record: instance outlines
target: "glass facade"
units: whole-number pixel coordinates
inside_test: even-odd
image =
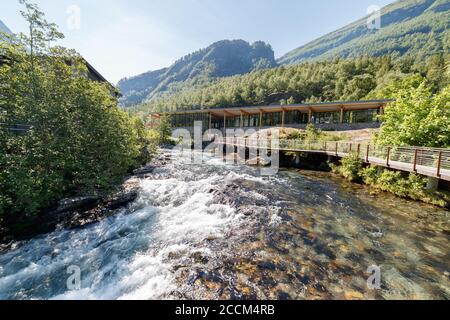
[[[369,109],[371,110],[350,111],[345,112],[344,115],[344,123],[367,123],[378,122],[378,118],[379,114],[380,114],[379,109]]]
[[[243,127],[259,127],[260,117],[260,115],[258,114],[256,115],[244,115],[243,118]]]
[[[312,114],[311,123],[318,124],[336,124],[340,123],[340,111],[336,112],[330,112],[314,113]]]
[[[203,128],[209,128],[209,113],[204,112],[202,113],[178,114],[175,114],[170,116],[172,127],[177,128],[189,127],[193,127],[194,126],[194,122],[199,121],[203,122],[202,123]]]
[[[275,112],[271,113],[262,113],[262,122],[260,125],[260,114],[238,116],[226,116],[226,128],[237,128],[241,127],[241,119],[243,127],[260,127],[281,126],[283,122],[283,112]],[[315,112],[311,113],[311,119],[309,119],[309,112],[295,110],[285,112],[285,125],[306,124],[310,122],[314,124],[339,124],[341,121],[341,111],[327,112]],[[207,112],[198,112],[200,113],[177,114],[170,116],[173,128],[186,127],[193,127],[195,121],[201,121],[204,129],[209,128],[211,119],[211,128],[220,129],[224,127],[224,118],[219,116],[212,116]],[[343,112],[343,117],[342,122],[350,124],[355,123],[368,123],[379,122],[378,117],[380,113],[380,109],[370,109],[368,110],[363,110],[347,111]]]
[[[307,124],[308,122],[308,113],[301,112],[297,110],[293,111],[287,111],[285,114],[285,124]]]

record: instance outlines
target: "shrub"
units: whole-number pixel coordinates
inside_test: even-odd
[[[364,168],[360,171],[360,175],[362,179],[363,182],[368,185],[376,185],[378,181],[378,167],[374,166],[370,166],[365,168]]]
[[[132,168],[148,160],[151,154],[145,128],[139,120],[130,118],[127,113],[118,108],[117,99],[112,94],[110,86],[89,80],[84,60],[72,50],[50,46],[51,40],[56,40],[61,37],[53,25],[46,22],[36,6],[26,4],[26,10],[24,14],[33,30],[29,39],[24,36],[16,38],[14,45],[0,42],[0,56],[8,57],[9,62],[0,66],[0,110],[5,128],[0,129],[0,213],[10,217],[35,215],[41,210],[50,206],[63,197],[84,194],[98,194],[109,191]],[[7,129],[16,124],[27,124],[33,127],[19,135]]]
[[[368,185],[376,190],[388,192],[396,195],[400,197],[416,200],[442,207],[448,207],[450,203],[450,198],[449,194],[443,192],[427,191],[427,178],[414,173],[406,174],[401,172],[384,169],[380,172],[380,167],[372,166],[358,169],[358,159],[349,157],[343,159],[341,166],[331,165],[333,172],[342,174],[346,178],[351,181],[357,181],[362,180],[363,183]]]
[[[361,178],[360,171],[361,171],[363,167],[363,163],[362,161],[357,154],[352,154],[343,158],[341,161],[341,165],[339,168],[339,172],[348,180],[352,182],[356,182],[361,180]]]

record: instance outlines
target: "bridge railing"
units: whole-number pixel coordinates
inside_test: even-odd
[[[340,157],[352,154],[358,154],[361,159],[368,163],[372,163],[381,164],[389,167],[392,163],[408,165],[412,171],[416,171],[420,167],[426,167],[435,169],[436,175],[440,176],[442,170],[450,170],[450,149],[415,147],[381,146],[366,143],[344,142],[334,142],[330,141],[324,142],[315,141],[311,142],[302,140],[282,140],[273,141],[267,139],[228,137],[224,139],[217,139],[216,142],[239,146],[244,146],[249,148],[270,149],[277,149],[296,152],[308,151],[315,152],[321,152]]]

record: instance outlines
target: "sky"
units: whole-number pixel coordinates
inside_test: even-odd
[[[60,29],[66,37],[61,44],[67,47],[75,49],[111,82],[115,83],[122,78],[169,66],[176,60],[187,54],[208,46],[214,42],[225,39],[243,39],[250,42],[261,40],[271,44],[277,58],[298,47],[361,18],[367,15],[367,8],[374,5],[382,7],[395,1],[391,0],[34,0],[45,13],[48,21],[57,23]],[[0,19],[14,32],[26,32],[26,24],[20,14],[21,6],[17,0],[1,0],[0,11]]]

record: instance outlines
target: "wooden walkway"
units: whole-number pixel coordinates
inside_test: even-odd
[[[407,172],[414,172],[429,177],[450,181],[450,149],[445,149],[414,147],[402,147],[382,146],[345,142],[321,142],[307,143],[297,140],[280,140],[276,141],[238,138],[228,138],[224,139],[216,139],[215,143],[223,145],[230,145],[236,147],[265,150],[269,150],[298,153],[315,153],[342,158],[356,153],[365,163]]]

